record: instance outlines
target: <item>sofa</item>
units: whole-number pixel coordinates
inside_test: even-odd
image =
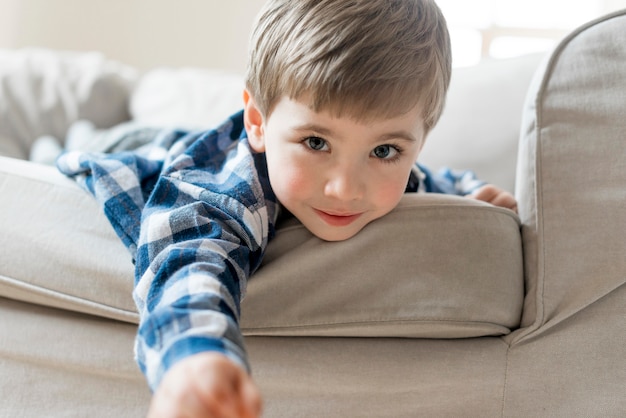
[[[260,269],[251,277],[242,306],[241,323],[255,379],[264,397],[264,417],[626,417],[626,43],[626,10],[592,21],[567,36],[551,53],[482,63],[473,68],[455,68],[445,113],[428,139],[420,161],[433,168],[442,165],[475,170],[479,176],[517,194],[519,214],[462,197],[435,195],[406,195],[397,209],[350,240],[333,244],[316,239],[293,219],[281,224]],[[108,139],[118,126],[130,123],[207,128],[240,106],[241,76],[200,68],[162,68],[141,72],[98,54],[29,49],[0,52],[0,366],[0,417],[138,417],[146,415],[151,396],[132,356],[138,317],[131,298],[133,267],[131,259],[92,197],[49,164],[62,149],[111,150]]]

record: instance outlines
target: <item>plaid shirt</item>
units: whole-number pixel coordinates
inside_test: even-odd
[[[132,254],[136,266],[133,296],[140,315],[140,323],[135,345],[135,355],[151,389],[155,390],[167,370],[180,359],[205,351],[218,351],[249,370],[242,336],[239,329],[240,302],[245,294],[247,279],[259,266],[266,247],[273,234],[278,212],[278,204],[269,183],[264,155],[253,153],[249,146],[240,111],[215,130],[192,133],[180,130],[148,130],[135,127],[121,134],[126,136],[151,134],[155,139],[134,151],[111,154],[71,152],[62,155],[56,163],[61,172],[73,177],[96,197],[117,233]],[[421,191],[466,194],[481,185],[470,172],[453,172],[448,170],[435,177],[425,168],[416,166],[406,191]]]

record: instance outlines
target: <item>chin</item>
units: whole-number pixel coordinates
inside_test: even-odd
[[[351,238],[360,232],[361,228],[357,230],[344,230],[338,229],[336,230],[314,231],[310,229],[308,230],[314,235],[322,240],[330,242],[338,242],[347,240]]]

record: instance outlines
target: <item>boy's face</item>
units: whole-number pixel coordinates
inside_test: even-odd
[[[270,182],[279,201],[315,235],[324,240],[335,241],[349,239],[370,222],[388,213],[397,205],[405,190],[410,173],[424,142],[424,126],[421,109],[417,107],[398,117],[362,122],[346,117],[335,117],[325,111],[315,112],[304,102],[281,98],[268,118],[262,116],[251,97],[245,92],[245,122],[251,147],[256,151],[266,153]]]

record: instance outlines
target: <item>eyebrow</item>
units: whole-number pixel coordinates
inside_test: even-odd
[[[303,124],[305,125],[296,126],[291,129],[295,131],[300,131],[315,132],[324,135],[331,136],[333,132],[329,129],[319,125],[311,124]]]
[[[382,142],[394,139],[399,139],[407,141],[412,143],[417,142],[417,139],[409,132],[403,130],[387,133],[376,139],[376,142]],[[325,127],[319,125],[313,124],[304,124],[293,128],[294,131],[304,132],[305,131],[310,132],[314,132],[326,136],[334,136],[333,131]]]
[[[413,143],[413,142],[417,142],[417,139],[410,133],[406,131],[399,131],[393,132],[383,135],[380,139],[380,141],[384,141],[392,139],[400,139]]]

